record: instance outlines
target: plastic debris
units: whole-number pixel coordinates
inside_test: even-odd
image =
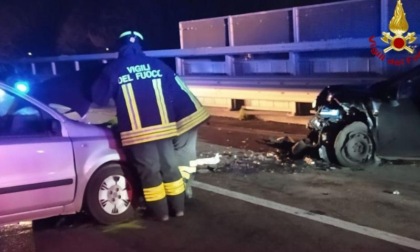
[[[307,157],[305,157],[304,160],[307,164],[311,165],[315,165],[315,163],[311,158]]]
[[[400,195],[400,192],[397,190],[384,190],[383,192],[390,194],[396,195]]]

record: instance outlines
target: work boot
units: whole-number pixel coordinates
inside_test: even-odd
[[[179,211],[177,212],[176,212],[175,216],[178,217],[183,217],[184,215],[184,211]]]
[[[156,217],[155,220],[158,221],[165,222],[169,220],[169,215],[162,215],[164,216]]]

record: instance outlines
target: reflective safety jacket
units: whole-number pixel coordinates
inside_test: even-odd
[[[207,112],[181,79],[166,65],[159,59],[148,57],[141,51],[140,45],[132,44],[120,50],[119,58],[107,65],[100,76],[92,87],[92,101],[98,105],[103,106],[108,104],[110,98],[114,99],[117,112],[118,126],[123,146],[126,146],[178,136],[205,121],[210,116]]]

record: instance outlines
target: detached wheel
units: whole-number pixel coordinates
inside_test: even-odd
[[[362,168],[366,166],[370,165],[374,163],[374,148],[373,141],[369,135],[367,126],[361,122],[354,122],[346,127],[338,133],[334,145],[335,155],[339,164],[346,167],[357,168]]]
[[[95,220],[102,224],[108,225],[127,221],[133,217],[135,212],[132,205],[133,193],[133,189],[130,177],[124,174],[122,167],[117,164],[112,164],[99,169],[92,177],[88,184],[86,194],[86,202],[88,210]]]

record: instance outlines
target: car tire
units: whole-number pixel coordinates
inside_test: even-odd
[[[123,167],[119,164],[109,164],[96,171],[89,181],[86,192],[86,203],[87,209],[93,218],[100,224],[107,225],[119,223],[127,221],[133,218],[135,214],[133,203],[133,199],[135,199],[132,180],[130,175],[123,171]]]
[[[359,122],[353,122],[342,129],[338,134],[335,140],[334,145],[334,150],[336,158],[339,164],[345,167],[349,167],[355,169],[362,169],[375,163],[374,146],[373,140],[370,136],[366,124]]]

